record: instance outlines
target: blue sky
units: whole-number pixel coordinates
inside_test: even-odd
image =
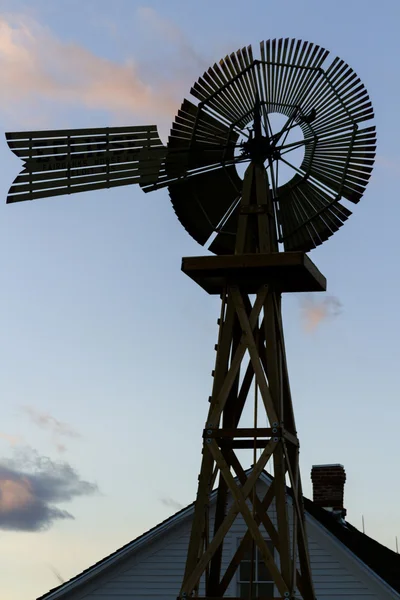
[[[0,154],[0,270],[3,287],[0,296],[0,395],[2,406],[0,453],[7,465],[25,465],[28,456],[32,471],[70,464],[71,498],[56,505],[75,517],[55,520],[50,530],[37,532],[3,531],[0,536],[0,593],[9,600],[33,598],[58,584],[53,568],[66,580],[194,499],[200,460],[201,432],[208,405],[217,331],[218,301],[204,293],[180,272],[181,257],[204,253],[178,223],[165,190],[145,196],[139,188],[130,187],[5,206],[7,191],[21,166],[2,139]],[[298,296],[284,298],[284,322],[293,396],[301,446],[301,466],[305,494],[311,497],[310,471],[313,464],[342,462],[347,472],[345,499],[349,521],[359,527],[364,514],[367,533],[393,549],[400,531],[398,462],[399,452],[399,320],[398,233],[400,214],[397,191],[400,172],[398,104],[399,90],[399,3],[393,0],[370,4],[357,0],[323,3],[319,1],[185,2],[174,0],[142,3],[131,0],[37,0],[29,2],[0,0],[0,126],[2,131],[156,123],[165,139],[176,108],[205,67],[244,45],[273,37],[295,37],[316,42],[347,61],[364,81],[375,107],[378,132],[378,158],[368,190],[344,228],[310,256],[327,278],[329,294],[341,300],[341,314],[330,314],[310,333],[304,326],[304,301]],[[85,482],[97,487],[86,494]],[[320,307],[321,297],[310,300]]]

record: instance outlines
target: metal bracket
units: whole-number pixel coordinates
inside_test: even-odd
[[[241,206],[240,210],[240,214],[269,214],[270,212],[268,205],[266,204],[258,205],[260,204],[247,204],[249,205],[245,205]]]

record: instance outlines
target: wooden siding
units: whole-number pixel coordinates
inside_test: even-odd
[[[131,554],[83,585],[60,596],[64,600],[176,600],[182,580],[190,531],[191,518],[189,515],[184,521],[174,524],[160,536],[147,542]],[[386,586],[318,523],[313,518],[307,518],[308,533],[310,544],[310,556],[316,592],[319,600],[379,600],[400,599],[399,595]],[[238,542],[246,532],[246,526],[241,518],[237,518],[226,540],[223,558],[223,566],[227,566],[237,546]],[[236,578],[228,590],[228,595],[236,596]],[[271,519],[275,522],[275,511],[273,505],[269,512]],[[200,595],[204,594],[204,589],[200,589]],[[211,529],[214,522],[211,517]]]

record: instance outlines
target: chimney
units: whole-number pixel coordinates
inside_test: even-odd
[[[346,511],[343,505],[344,501],[344,486],[346,479],[346,474],[343,465],[337,464],[329,465],[313,465],[311,473],[311,477],[313,485],[313,500],[314,504],[327,510],[335,514],[340,517],[345,517]]]

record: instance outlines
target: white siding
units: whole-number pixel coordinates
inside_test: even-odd
[[[150,543],[116,567],[112,567],[83,588],[70,596],[71,600],[80,600],[84,598],[88,600],[111,600],[128,599],[159,600],[163,598],[167,600],[176,600],[183,575],[187,551],[189,530],[189,523],[187,522],[173,528],[161,538]]]
[[[361,597],[370,600],[378,599],[378,596],[368,590],[368,588],[358,579],[356,575],[349,570],[345,562],[340,564],[326,548],[322,548],[314,541],[309,538],[309,545],[310,559],[316,595],[318,599],[331,600],[348,600],[352,598],[361,600]]]
[[[176,600],[182,580],[191,525],[191,517],[187,517],[185,521],[174,525],[157,538],[140,547],[130,555],[83,585],[58,597],[68,600]],[[310,548],[310,557],[317,598],[321,600],[379,600],[400,599],[400,595],[392,591],[383,583],[311,517],[308,521],[308,532]],[[244,522],[240,516],[235,521],[225,542],[223,561],[223,567],[227,566],[237,547],[238,542],[244,535],[247,529]],[[231,596],[237,596],[236,577],[227,592]],[[268,513],[275,523],[275,513],[273,505]],[[258,491],[261,498],[265,492],[266,486]],[[213,528],[213,518],[210,514],[210,528]],[[205,595],[202,589],[199,595]]]

